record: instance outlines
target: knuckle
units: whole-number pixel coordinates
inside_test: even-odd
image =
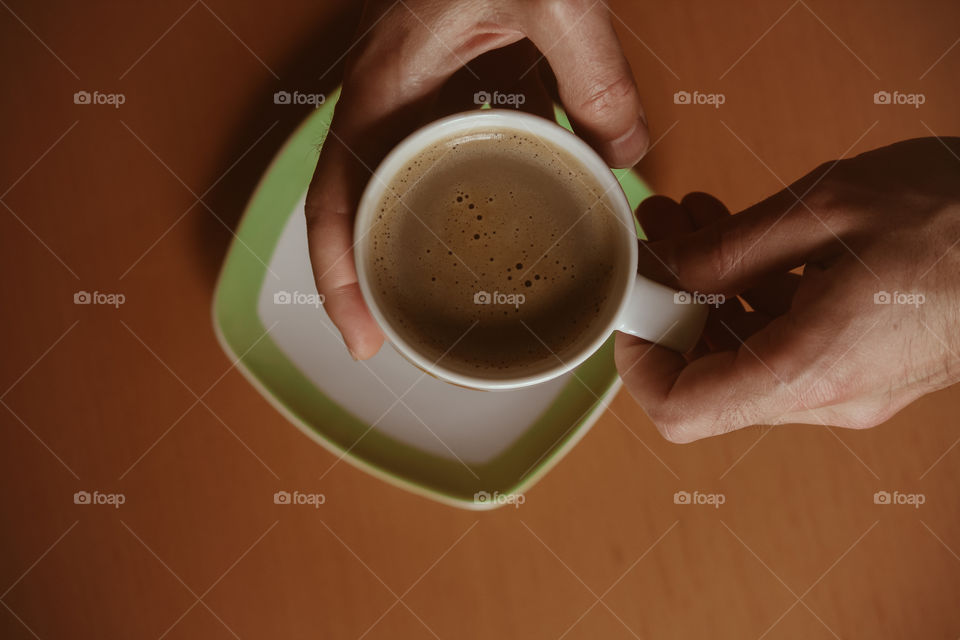
[[[867,416],[855,415],[846,419],[845,424],[841,425],[854,430],[862,430],[871,428],[880,423],[872,420]]]
[[[848,200],[849,180],[844,174],[844,161],[821,163],[808,175],[808,179],[813,181],[809,188],[802,181],[794,187],[795,194],[800,201],[789,214],[795,216],[811,216],[828,225],[838,222],[838,217],[845,209],[844,204]]]
[[[322,232],[330,224],[339,218],[352,216],[352,210],[339,206],[332,206],[323,200],[322,196],[316,195],[312,197],[308,197],[304,209],[308,238],[315,232]]]
[[[306,221],[308,233],[315,227],[318,225],[323,216],[323,209],[309,193],[304,206],[304,213]]]
[[[417,7],[414,14],[412,8],[405,10],[396,6],[397,2],[378,2],[366,6],[351,47],[344,57],[344,74],[345,84],[363,83],[366,76],[387,73],[391,67],[390,62],[410,57],[412,51],[419,47],[425,39],[420,32],[425,31],[429,32],[435,19],[434,10]]]
[[[680,261],[678,274],[682,282],[693,285],[699,282],[711,282],[731,272],[738,267],[744,258],[743,244],[730,228],[725,225],[714,224],[703,230],[706,235],[705,243],[708,248],[705,260],[701,253],[701,247],[696,247],[691,244],[685,246],[685,250],[691,253],[687,258]]]
[[[796,218],[810,218],[809,222],[819,224],[824,223],[829,225],[831,221],[835,221],[839,210],[840,196],[837,189],[833,185],[820,183],[808,193],[804,195],[797,194],[802,200],[786,215]]]
[[[329,210],[321,201],[320,196],[311,189],[307,197],[304,207],[304,213],[307,223],[308,231],[315,227],[319,226],[326,216]]]
[[[715,419],[711,422],[706,430],[711,435],[722,435],[745,427],[757,424],[761,415],[758,405],[759,401],[753,397],[737,402],[728,402],[719,412]]]
[[[600,120],[607,118],[619,108],[625,100],[631,99],[634,95],[636,90],[632,80],[624,75],[605,79],[589,87],[584,98],[579,104],[579,110],[583,115]]]
[[[830,356],[824,354],[834,354],[837,348],[830,344],[831,337],[825,336],[821,339],[810,340],[808,349],[817,350],[810,361],[806,362],[802,372],[793,371],[789,372],[794,376],[796,401],[805,408],[812,408],[838,405],[854,401],[869,393],[870,380],[868,372],[851,365],[830,362]]]
[[[852,409],[844,418],[842,426],[857,430],[862,430],[875,427],[889,420],[896,412],[896,408],[886,405],[879,405],[875,406],[863,406]]]
[[[679,413],[664,406],[662,406],[654,410],[647,412],[650,418],[664,439],[675,444],[683,444],[691,442],[698,438],[694,435],[696,431],[691,421]]]
[[[350,282],[342,283],[329,288],[329,292],[328,295],[335,300],[352,295],[358,291],[358,286],[356,281],[352,281]]]
[[[816,384],[813,387],[797,392],[797,404],[805,408],[812,408],[825,407],[841,403],[848,399],[851,394],[844,389],[844,385],[835,381],[828,381]]]
[[[659,405],[652,407],[644,407],[644,410],[650,420],[665,439],[672,441],[671,436],[675,427],[674,423],[668,412],[664,409],[663,405]]]
[[[655,423],[662,436],[669,442],[676,444],[684,444],[690,442],[690,438],[685,435],[688,433],[681,422],[673,421],[664,421]]]
[[[570,19],[571,18],[575,19],[578,15],[582,14],[584,9],[591,6],[587,0],[530,0],[529,5],[536,15],[561,21]]]
[[[396,29],[405,29],[412,17],[415,10],[417,15],[429,15],[430,11],[424,10],[430,8],[421,6],[423,3],[411,3],[414,7],[407,6],[408,11],[400,10],[396,7],[397,2],[389,0],[376,0],[364,3],[360,21],[356,33],[361,36],[358,41],[378,42],[382,37],[392,34],[396,35]]]
[[[868,429],[881,424],[884,420],[871,412],[862,413],[857,410],[843,419],[843,423],[840,426],[856,430],[861,430]]]
[[[717,225],[716,236],[716,250],[713,257],[714,263],[715,273],[726,274],[738,266],[744,258],[743,248],[742,244],[729,229],[721,225]]]
[[[759,422],[760,409],[755,399],[747,398],[734,402],[729,399],[713,403],[694,402],[693,400],[670,400],[652,410],[648,410],[648,415],[660,433],[667,441],[677,444],[686,444],[708,437],[725,434]]]
[[[316,234],[322,232],[322,226],[324,222],[324,217],[322,212],[318,210],[305,207],[305,216],[307,235],[308,239],[312,237]]]

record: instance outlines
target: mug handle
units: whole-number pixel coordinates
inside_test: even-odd
[[[616,330],[633,335],[676,351],[683,353],[692,348],[698,340],[703,330],[707,318],[708,308],[705,304],[694,302],[692,295],[686,292],[680,292],[637,274],[627,302],[617,321]]]

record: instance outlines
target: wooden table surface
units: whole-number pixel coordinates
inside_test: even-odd
[[[0,243],[3,354],[0,365],[0,474],[3,478],[0,633],[3,638],[704,638],[956,638],[960,633],[960,386],[926,397],[877,429],[860,432],[805,426],[759,427],[689,445],[667,444],[625,391],[571,454],[530,492],[523,507],[478,514],[442,506],[387,485],[350,466],[337,460],[290,425],[230,366],[211,329],[210,304],[215,277],[246,199],[274,153],[306,111],[272,102],[275,90],[329,91],[336,83],[358,14],[353,2],[194,1],[45,3],[5,0],[0,8],[0,63],[5,87],[0,112]],[[694,188],[713,192],[737,209],[763,197],[822,161],[914,136],[960,134],[960,5],[956,1],[772,0],[621,2],[612,7],[644,100],[656,145],[638,167],[658,191],[677,197]],[[274,506],[272,493],[289,486],[326,494],[320,510]],[[676,90],[725,94],[720,109],[673,103]],[[73,504],[80,490],[124,494],[120,508]],[[673,504],[681,490],[724,494],[721,508]],[[78,290],[124,294],[122,307],[73,304]],[[123,105],[76,105],[71,96],[80,90],[124,94]],[[875,91],[925,94],[921,107],[873,104]],[[873,504],[877,491],[923,494],[922,506]]]

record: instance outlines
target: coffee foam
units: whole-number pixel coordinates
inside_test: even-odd
[[[428,148],[400,169],[377,208],[377,218],[366,241],[374,293],[392,325],[415,348],[448,368],[472,374],[497,376],[548,368],[595,335],[590,329],[609,318],[623,279],[621,263],[626,258],[621,223],[598,183],[571,155],[525,132],[502,130],[456,136]]]

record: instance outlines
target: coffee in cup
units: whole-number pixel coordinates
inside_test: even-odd
[[[526,375],[546,370],[565,360],[616,314],[619,300],[616,294],[625,285],[630,254],[627,237],[605,189],[570,152],[522,129],[503,127],[454,135],[438,141],[408,159],[388,183],[376,208],[376,221],[365,240],[371,248],[367,256],[373,294],[395,328],[412,347],[452,370],[479,376]]]

